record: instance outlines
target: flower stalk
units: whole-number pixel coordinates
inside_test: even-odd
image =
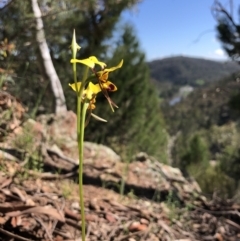
[[[77,83],[77,70],[76,63],[72,63],[73,71],[73,78],[77,96],[77,137],[79,156],[79,196],[80,200],[81,216],[81,227],[82,241],[85,241],[86,235],[85,213],[84,207],[83,180],[83,153],[84,133],[84,127],[85,123],[86,111],[85,109],[87,104],[86,104],[82,106],[81,103],[82,96],[84,84],[82,84],[79,89]],[[74,30],[72,43],[71,48],[72,46],[72,58],[76,58],[77,51],[81,48],[80,47],[76,42],[75,32]],[[83,77],[83,83],[86,78],[87,74],[87,70],[86,70]],[[86,69],[88,68],[87,66]]]
[[[78,114],[77,120],[79,124],[78,133],[78,139],[79,159],[79,196],[80,200],[81,216],[82,237],[82,241],[85,241],[86,226],[85,221],[85,212],[84,203],[83,184],[83,154],[84,136],[85,122],[87,107],[88,109],[88,104],[86,103],[84,103],[82,107],[82,108],[81,114],[82,115]],[[78,110],[80,110],[81,108],[81,106],[78,105]],[[79,102],[79,98],[78,97],[78,102],[79,103],[81,103],[81,98]]]
[[[81,227],[82,241],[86,241],[86,227],[84,205],[83,180],[83,162],[84,136],[84,132],[85,128],[88,123],[91,116],[100,121],[107,122],[106,120],[92,113],[95,108],[97,94],[101,92],[104,94],[108,101],[112,110],[114,111],[113,107],[118,107],[110,98],[108,94],[108,91],[112,92],[117,90],[117,87],[111,82],[108,79],[109,72],[111,72],[121,67],[123,63],[123,59],[116,67],[106,69],[106,64],[100,61],[94,56],[90,56],[89,58],[81,60],[76,59],[77,52],[81,47],[77,44],[76,39],[75,32],[74,30],[71,48],[72,50],[72,57],[71,61],[73,70],[73,77],[74,83],[68,85],[76,92],[77,100],[77,136],[79,159],[79,193],[81,213]],[[78,83],[77,76],[77,63],[85,65],[85,72],[84,70],[82,81]],[[95,71],[95,65],[99,65],[101,67],[101,71]],[[88,76],[89,69],[93,70],[92,71],[92,75]],[[97,80],[96,84],[92,83],[93,80]]]

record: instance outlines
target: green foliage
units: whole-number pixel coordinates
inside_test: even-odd
[[[145,56],[140,50],[138,41],[134,35],[131,27],[126,26],[120,40],[117,43],[117,47],[108,66],[115,66],[121,59],[125,60],[122,68],[111,74],[110,79],[118,86],[118,91],[112,95],[113,101],[120,107],[113,113],[112,113],[104,97],[102,99],[98,97],[97,102],[96,114],[108,120],[108,124],[97,122],[93,119],[86,130],[86,136],[87,140],[100,142],[111,146],[117,152],[129,157],[139,151],[143,151],[149,154],[158,156],[160,160],[165,161],[166,157],[165,151],[167,138],[162,116],[161,115],[159,101],[154,88],[149,79],[149,74],[148,67],[145,62]]]
[[[168,122],[169,127],[168,129],[171,134],[175,134],[181,130],[184,135],[190,134],[200,129],[208,129],[215,125],[224,125],[230,121],[234,121],[239,118],[239,114],[236,110],[237,106],[236,97],[240,93],[239,88],[239,84],[238,80],[239,76],[239,73],[236,73],[206,87],[196,90],[191,93],[184,99],[179,103],[173,106],[169,106],[166,102],[162,103],[162,109],[167,124]]]
[[[207,144],[205,140],[197,133],[184,142],[186,143],[182,144],[182,150],[181,148],[178,154],[179,161],[178,166],[185,172],[186,172],[196,178],[197,177],[202,175],[209,164],[209,152]]]
[[[26,123],[23,127],[22,132],[16,136],[13,140],[13,147],[20,151],[24,152],[23,156],[24,166],[27,170],[32,170],[40,172],[43,170],[43,162],[42,157],[36,144],[36,141],[34,137],[34,132],[31,124],[30,123]],[[26,171],[23,175],[25,178],[29,176],[28,175]]]
[[[233,178],[234,180],[239,181],[240,179],[240,148],[235,146],[227,146],[224,150],[220,158],[220,166],[221,168],[228,176]]]
[[[226,124],[222,126],[218,126],[216,125],[212,126],[209,130],[202,131],[201,133],[202,137],[206,139],[208,147],[208,149],[211,153],[210,158],[218,163],[219,163],[219,167],[222,173],[235,181],[239,181],[240,173],[240,147],[239,149],[240,138],[239,127],[237,123],[233,122],[232,123]]]
[[[230,148],[233,143],[231,140],[233,139],[229,131],[230,127],[226,131],[226,128],[214,126],[210,131],[197,132],[192,137],[184,141],[183,141],[182,137],[177,145],[179,146],[176,160],[179,160],[178,166],[185,172],[189,174],[196,179],[204,194],[212,195],[215,191],[219,195],[225,198],[233,196],[236,189],[236,180],[239,179],[239,172],[240,168],[239,164],[239,153],[237,157],[231,151],[228,157],[225,152]],[[210,157],[217,157],[210,166]]]
[[[219,126],[215,125],[210,128],[209,131],[205,131],[204,134],[208,140],[209,149],[211,152],[211,159],[214,160],[220,160],[224,158],[225,154],[225,153],[230,152],[226,150],[237,149],[239,145],[240,139],[239,130],[238,125],[234,122],[228,124],[226,124],[222,126]]]
[[[71,196],[73,192],[74,188],[74,182],[71,180],[63,180],[61,183],[60,187],[62,196],[66,199],[69,199]]]
[[[204,163],[208,162],[208,151],[207,146],[200,136],[198,135],[194,135],[190,142],[189,161],[189,163],[200,163],[204,162]]]
[[[173,191],[170,191],[168,194],[167,198],[166,203],[168,210],[167,209],[168,217],[170,220],[172,224],[175,220],[178,220],[180,216],[178,215],[180,214],[179,211],[181,205],[180,204],[179,200],[175,197],[174,196]]]
[[[34,135],[33,130],[31,125],[25,125],[22,130],[22,132],[15,137],[13,141],[13,146],[18,149],[23,150],[27,152],[32,152],[32,149],[33,151],[35,145],[34,140]]]
[[[219,165],[215,165],[217,166],[210,166],[206,169],[204,171],[204,176],[200,176],[196,178],[196,180],[200,186],[203,192],[203,193],[211,195],[215,192],[219,196],[223,198],[232,198],[235,193],[236,187],[236,183],[233,178],[230,177],[226,175]]]
[[[235,115],[236,113],[236,116],[240,116],[240,94],[239,90],[235,91],[234,91],[230,97],[229,102],[229,106],[231,110]]]
[[[199,86],[203,86],[205,83],[206,82],[202,79],[197,79],[195,82],[195,84]]]
[[[231,197],[234,195],[240,175],[240,150],[239,145],[240,141],[239,128],[237,123],[232,122],[221,126],[214,125],[209,129],[194,132],[193,137],[180,135],[174,148],[175,165],[179,166],[184,171],[194,177],[199,184],[203,192],[210,195],[217,191],[217,193],[223,197]],[[211,165],[208,165],[210,161]],[[186,147],[188,148],[186,152]]]

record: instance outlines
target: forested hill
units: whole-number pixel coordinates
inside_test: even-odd
[[[218,80],[240,70],[240,65],[234,62],[221,62],[197,58],[179,56],[177,57],[171,57],[152,61],[148,63],[150,68],[151,77],[156,81],[161,84],[165,83],[172,84],[179,86],[190,85],[194,87],[201,85],[201,86]]]
[[[188,133],[192,133],[201,129],[210,129],[214,125],[221,126],[227,123],[235,121],[239,119],[240,109],[240,82],[239,73],[233,74],[220,80],[217,82],[213,83],[206,87],[195,90],[180,102],[170,108],[168,104],[163,104],[162,106],[165,119],[168,124],[169,131],[171,134],[175,134],[181,130],[184,134]],[[194,102],[194,108],[192,107]]]

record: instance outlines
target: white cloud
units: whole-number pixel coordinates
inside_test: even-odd
[[[222,57],[223,56],[225,56],[225,53],[222,49],[218,48],[220,49],[216,49],[214,52],[215,54]]]

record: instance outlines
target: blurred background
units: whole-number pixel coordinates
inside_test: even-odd
[[[238,197],[240,172],[240,132],[239,128],[240,110],[239,74],[240,34],[239,11],[240,1],[234,0],[219,1],[209,0],[194,1],[190,0],[68,0],[33,0],[29,1],[8,0],[0,2],[0,81],[1,89],[17,97],[28,109],[28,115],[32,118],[36,118],[40,115],[56,112],[56,97],[48,71],[40,44],[45,43],[64,94],[67,109],[75,111],[76,107],[75,95],[67,85],[72,82],[71,52],[70,48],[73,30],[76,30],[77,41],[82,48],[77,55],[79,59],[95,55],[109,66],[115,66],[124,58],[124,66],[110,75],[110,80],[118,86],[118,91],[110,95],[119,108],[113,114],[104,96],[99,96],[95,113],[108,120],[108,124],[92,120],[86,130],[86,140],[104,144],[110,146],[125,160],[130,160],[133,155],[140,151],[146,152],[157,160],[180,168],[186,176],[195,178],[205,193],[211,195],[216,192],[225,197]],[[40,10],[38,16],[33,6]],[[78,77],[81,79],[81,70]]]

